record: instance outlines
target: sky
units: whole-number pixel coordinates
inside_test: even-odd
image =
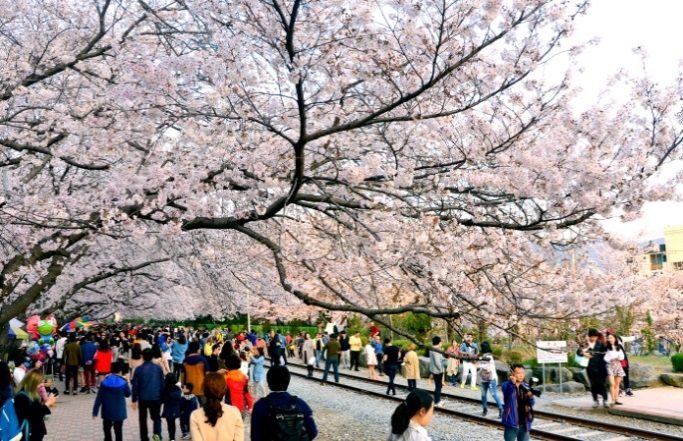
[[[648,74],[661,84],[671,83],[678,72],[679,61],[683,60],[680,21],[683,16],[683,0],[593,0],[587,14],[578,20],[574,34],[570,41],[574,43],[586,42],[596,37],[600,38],[600,44],[585,50],[576,65],[584,71],[575,75],[572,82],[580,85],[584,91],[580,99],[589,100],[603,89],[608,76],[623,68],[638,74],[642,74],[642,63],[640,57],[633,53],[633,48],[642,47],[648,55],[646,67]],[[646,203],[641,219],[626,224],[617,219],[604,221],[604,227],[610,232],[632,240],[643,240],[663,236],[664,227],[668,225],[683,225],[683,203],[675,202]]]

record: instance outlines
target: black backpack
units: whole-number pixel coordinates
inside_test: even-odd
[[[268,440],[281,441],[309,441],[309,437],[304,424],[305,416],[302,410],[298,404],[296,396],[291,396],[291,400],[288,407],[280,407],[273,405],[269,397],[264,397],[269,409],[269,416],[271,436]]]

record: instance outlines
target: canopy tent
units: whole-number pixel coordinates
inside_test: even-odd
[[[25,340],[29,338],[29,334],[20,327],[25,326],[23,322],[15,318],[12,318],[9,323],[10,327],[8,333],[11,338],[15,338],[21,340]]]

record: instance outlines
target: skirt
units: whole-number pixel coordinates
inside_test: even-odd
[[[608,376],[620,377],[624,377],[625,376],[625,372],[622,367],[620,361],[616,360],[607,364],[607,372]]]

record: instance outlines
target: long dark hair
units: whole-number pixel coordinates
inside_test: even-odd
[[[226,385],[225,378],[223,375],[216,372],[211,372],[206,375],[203,385],[203,389],[206,402],[203,407],[206,418],[205,422],[214,427],[223,414],[222,404],[222,400],[226,392]]]
[[[420,389],[415,389],[409,393],[404,402],[397,407],[391,417],[391,422],[392,434],[400,435],[403,434],[409,425],[410,419],[422,409],[429,410],[433,405],[433,399],[431,395],[425,391]]]
[[[218,356],[218,358],[222,359],[223,361],[227,360],[230,355],[234,353],[234,350],[232,344],[230,340],[229,340],[225,342],[224,342],[223,346]]]
[[[132,359],[138,360],[142,358],[142,348],[140,343],[134,343],[132,347],[132,351],[131,356]]]
[[[607,332],[605,336],[605,349],[608,350],[612,350],[623,349],[622,345],[621,345],[617,334],[612,332]],[[609,336],[610,335],[614,336],[615,342],[614,346],[607,340],[607,336]]]

